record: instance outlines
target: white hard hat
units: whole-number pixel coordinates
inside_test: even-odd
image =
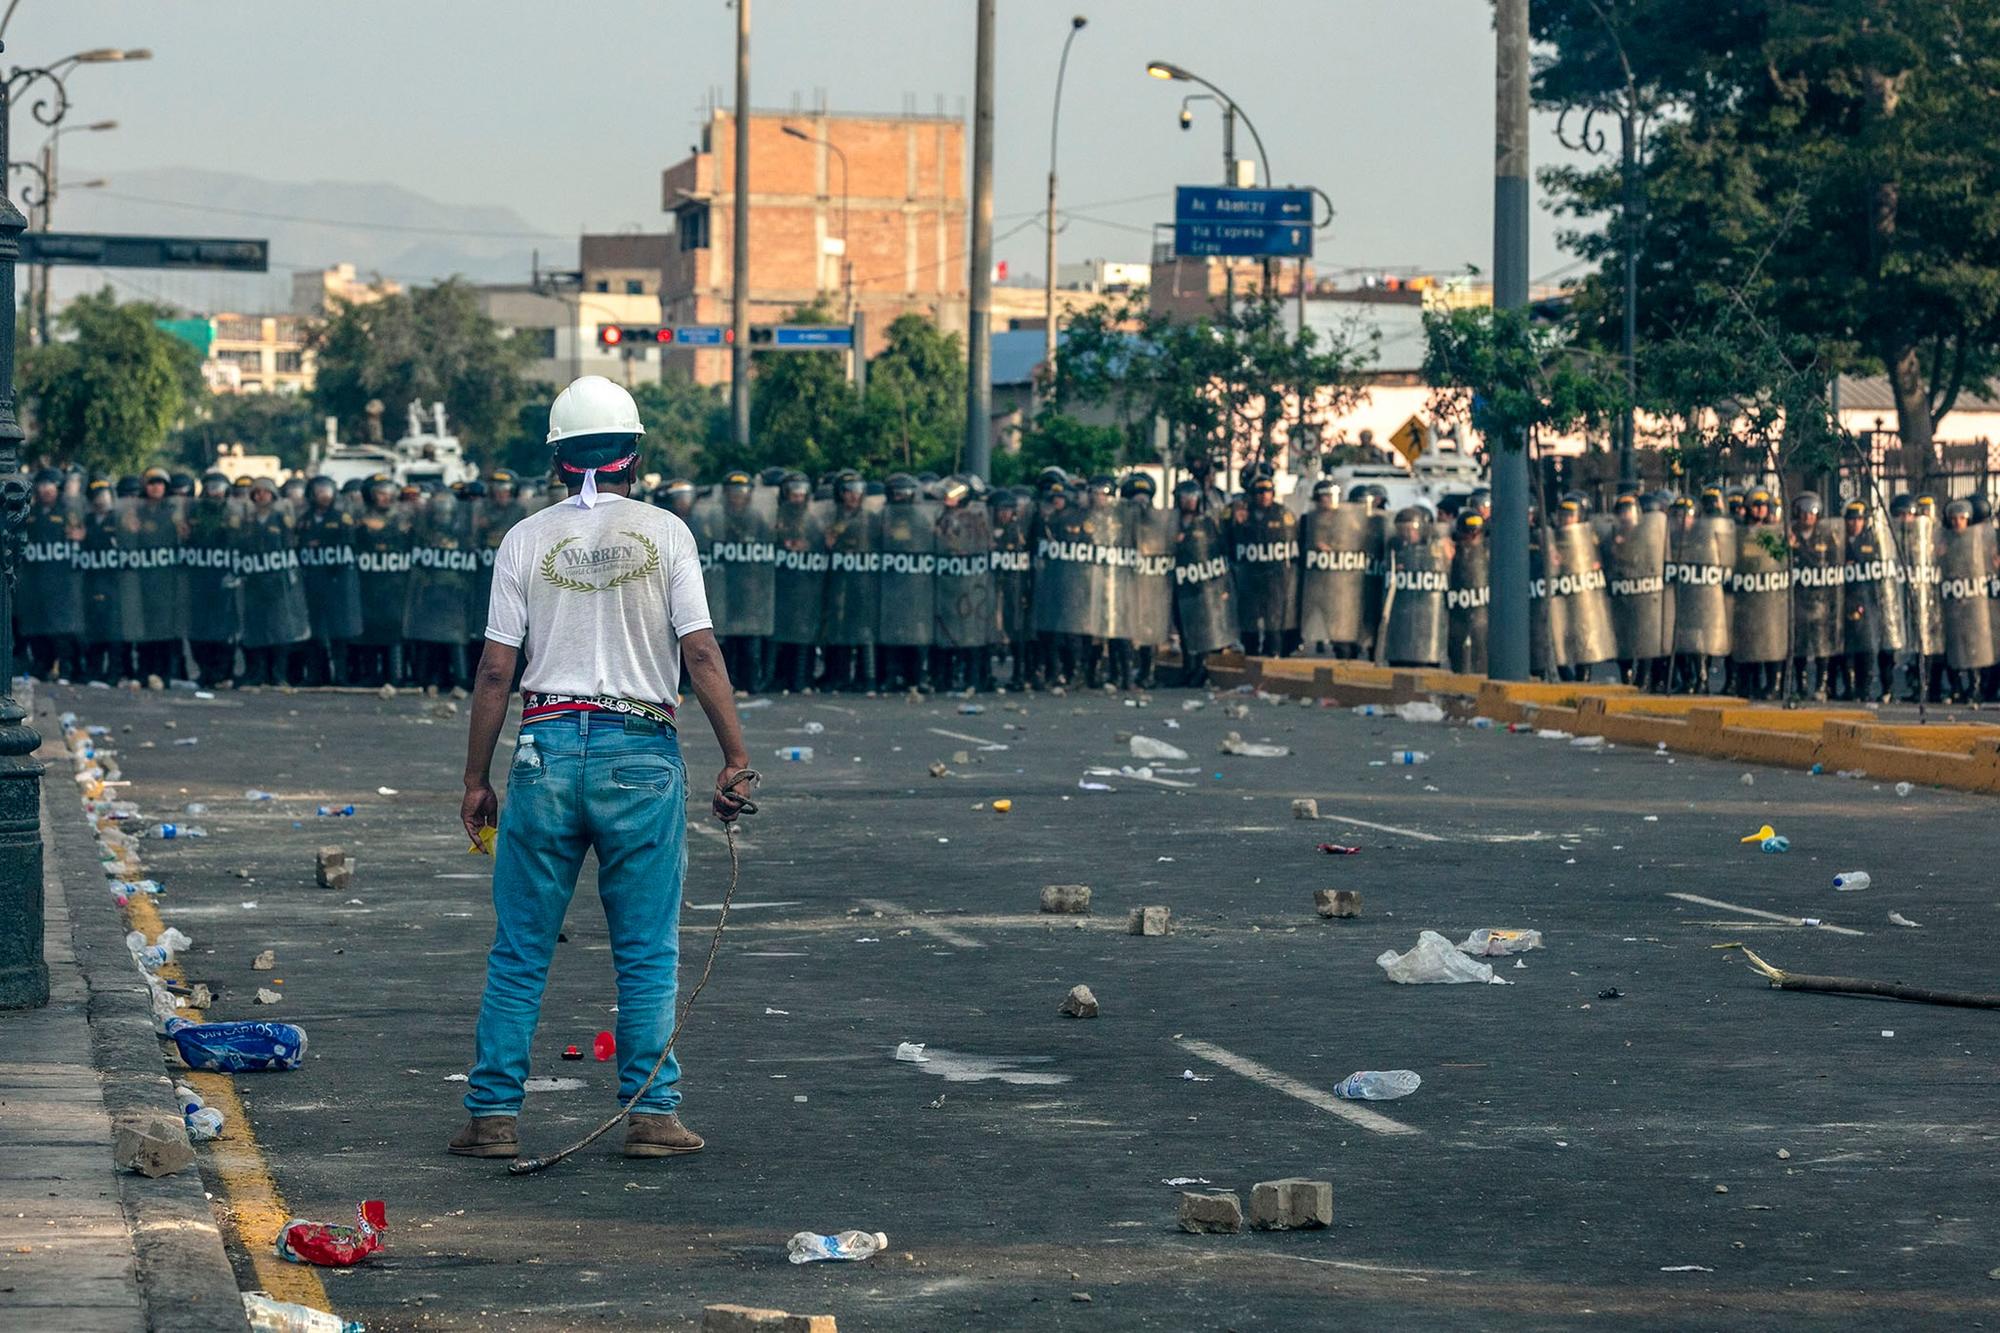
[[[577,379],[557,396],[550,410],[547,444],[553,446],[565,440],[598,435],[639,436],[643,430],[634,400],[626,389],[603,376],[587,375]]]

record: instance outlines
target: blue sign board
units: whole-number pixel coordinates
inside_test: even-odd
[[[851,347],[854,343],[852,326],[781,326],[772,327],[772,346],[780,348],[820,348]]]
[[[1183,256],[1303,257],[1313,254],[1314,194],[1309,190],[1243,189],[1203,186],[1180,186],[1176,190],[1175,253]]]
[[[696,326],[676,326],[673,331],[675,342],[682,345],[698,347],[710,347],[721,346],[725,340],[724,327],[717,325],[698,325]]]

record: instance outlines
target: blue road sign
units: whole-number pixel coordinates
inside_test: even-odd
[[[1197,221],[1177,220],[1174,247],[1176,255],[1190,257],[1215,256],[1252,257],[1310,257],[1313,253],[1313,232],[1309,223]]]
[[[1176,188],[1176,224],[1195,222],[1280,223],[1311,228],[1314,216],[1313,191],[1300,189],[1240,189],[1206,186],[1181,186]]]
[[[724,345],[725,337],[724,327],[717,325],[697,325],[695,326],[677,326],[673,329],[675,342],[682,345],[698,347],[711,347]]]
[[[772,327],[772,346],[779,348],[844,348],[853,346],[853,329],[849,326],[781,326]]]

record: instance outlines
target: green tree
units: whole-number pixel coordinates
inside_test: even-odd
[[[767,352],[754,358],[750,445],[747,450],[720,446],[707,459],[712,471],[740,467],[753,472],[774,465],[800,469],[815,476],[843,464],[850,454],[848,435],[858,402],[841,357],[816,352],[783,353]],[[799,324],[828,324],[832,314],[822,302],[791,311],[787,322]]]
[[[54,460],[70,460],[98,473],[132,472],[152,461],[195,394],[203,392],[199,356],[190,344],[161,330],[155,322],[171,313],[148,303],[120,303],[110,288],[76,298],[54,321],[63,339],[21,353],[21,394],[33,420],[32,452]]]
[[[691,477],[718,469],[709,467],[707,460],[726,450],[729,442],[729,406],[726,388],[719,386],[703,386],[682,378],[640,383],[632,390],[644,427],[642,470],[670,477]]]
[[[871,473],[930,470],[945,473],[957,471],[962,459],[967,368],[964,349],[956,334],[944,334],[925,314],[905,313],[889,324],[885,349],[869,362],[867,391],[849,424],[844,463]]]
[[[313,400],[319,411],[336,417],[349,437],[361,432],[369,399],[381,399],[390,428],[403,420],[409,403],[444,402],[452,429],[473,449],[497,454],[518,437],[518,413],[528,393],[522,374],[530,354],[523,338],[507,335],[479,309],[474,289],[455,277],[434,285],[360,304],[341,303],[307,335],[318,360]]]
[[[190,404],[187,420],[174,431],[167,448],[171,455],[190,468],[204,469],[213,463],[220,445],[241,444],[247,452],[276,454],[288,468],[304,467],[311,444],[323,434],[320,419],[308,397],[282,393],[210,393],[205,389]]]
[[[1054,465],[1072,474],[1087,476],[1116,472],[1126,455],[1127,436],[1119,427],[1084,422],[1057,410],[1039,413],[1028,430],[1022,433],[1019,451],[995,454],[995,482],[1008,485],[1032,482],[1040,471]]]
[[[1617,366],[1605,354],[1576,346],[1566,328],[1533,325],[1526,310],[1497,311],[1489,307],[1435,311],[1425,314],[1426,349],[1422,373],[1432,387],[1431,410],[1440,422],[1465,420],[1487,437],[1489,450],[1499,440],[1528,440],[1542,432],[1562,432],[1603,425],[1626,401]]]

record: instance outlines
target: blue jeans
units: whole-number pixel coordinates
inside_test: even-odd
[[[667,1041],[674,1015],[685,856],[686,782],[677,740],[669,728],[651,734],[627,733],[623,719],[603,714],[579,714],[525,726],[510,770],[496,851],[493,892],[497,921],[475,1040],[475,1059],[464,1104],[473,1117],[519,1114],[543,995],[558,936],[587,850],[597,851],[598,881],[617,977],[619,1008],[615,1030],[621,1103],[637,1092]],[[670,1057],[635,1112],[671,1113],[680,1102],[678,1060]]]

